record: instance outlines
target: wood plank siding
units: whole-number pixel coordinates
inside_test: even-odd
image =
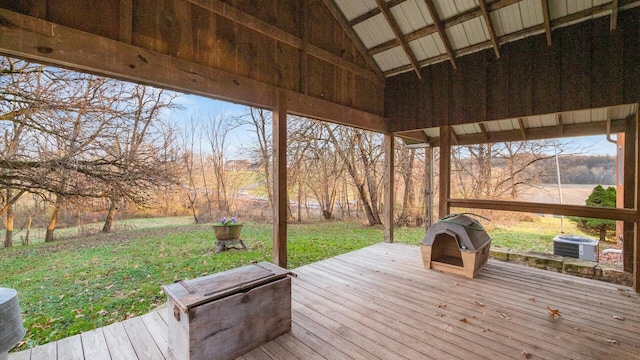
[[[237,0],[136,0],[111,1],[73,0],[0,0],[0,54],[51,64],[234,102],[271,109],[275,107],[275,93],[284,91],[290,99],[292,113],[324,120],[351,124],[350,115],[356,119],[354,126],[387,133],[388,128],[383,118],[384,78],[379,69],[372,68],[321,0],[294,1],[274,0],[257,5],[255,1]]]
[[[387,78],[385,93],[385,114],[390,121],[391,131],[396,132],[446,125],[452,125],[610,106],[640,102],[640,8],[620,12],[618,30],[609,32],[610,20],[604,17],[554,30],[554,36],[558,39],[548,48],[545,33],[501,45],[501,57],[497,60],[492,48],[459,58],[457,62],[458,68],[454,69],[445,62],[422,68],[423,78],[432,81],[419,81],[413,73],[409,72]]]
[[[411,245],[382,243],[296,269],[297,277],[292,279],[292,331],[240,357],[241,360],[260,359],[567,359],[640,359],[640,296],[626,287],[491,260],[485,269],[474,279],[424,269],[419,248]],[[83,354],[85,359],[167,359],[166,309],[26,351],[10,354],[9,360],[36,359],[68,359],[60,354]],[[548,308],[560,310],[561,318],[550,316]]]

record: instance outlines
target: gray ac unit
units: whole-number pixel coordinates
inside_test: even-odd
[[[589,261],[598,261],[599,255],[598,249],[599,241],[589,238],[573,235],[559,235],[553,238],[553,254],[568,257],[576,258]]]

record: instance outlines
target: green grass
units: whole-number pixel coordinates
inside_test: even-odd
[[[272,261],[272,229],[270,224],[245,223],[241,236],[249,248],[245,251],[233,250],[217,254],[211,225],[183,225],[189,222],[188,218],[172,219],[141,219],[136,224],[136,229],[48,243],[43,243],[0,250],[0,286],[18,289],[27,334],[20,349],[56,340],[148,312],[167,301],[160,285],[173,283],[177,279],[189,279],[245,265],[253,261]],[[288,262],[291,269],[383,241],[382,228],[344,222],[319,222],[303,224],[290,224],[288,228]],[[550,249],[552,239],[559,230],[552,222],[559,219],[542,218],[539,222],[520,223],[519,227],[496,227],[489,229],[495,245],[539,251]],[[400,228],[395,230],[395,242],[417,244],[424,236],[424,228]]]

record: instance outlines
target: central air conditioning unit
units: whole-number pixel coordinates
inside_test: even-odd
[[[570,235],[559,235],[553,238],[553,254],[562,256],[575,258],[588,261],[593,261],[597,262],[599,259],[599,254],[598,247],[600,241],[580,236]]]

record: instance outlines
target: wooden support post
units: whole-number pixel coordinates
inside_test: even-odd
[[[450,169],[451,161],[450,157],[451,153],[451,142],[452,138],[451,133],[451,128],[449,125],[440,127],[440,138],[439,181],[439,210],[438,217],[442,218],[449,214],[450,209],[448,200],[450,196]]]
[[[287,107],[286,96],[284,92],[280,91],[276,93],[276,104],[274,108],[272,119],[273,155],[273,238],[274,264],[284,268],[287,267],[287,204],[288,199],[287,194],[287,155],[286,151],[287,143]]]
[[[384,163],[384,207],[383,211],[384,235],[384,241],[388,243],[393,243],[394,240],[393,235],[394,221],[395,185],[394,180],[395,165],[394,161],[395,157],[395,151],[394,134],[384,134],[384,141],[385,158]]]
[[[635,175],[635,204],[636,218],[634,226],[634,237],[633,260],[633,288],[636,292],[640,292],[640,210],[640,189],[638,188],[640,183],[640,117],[638,109],[636,112],[635,121],[635,164],[636,168]]]
[[[626,120],[623,160],[624,158],[623,171],[623,207],[629,209],[634,208],[636,183],[635,182],[636,177],[635,162],[636,141],[635,118],[631,117]],[[623,222],[623,270],[629,273],[633,273],[634,230],[634,222]]]
[[[425,157],[424,188],[425,210],[425,230],[428,230],[432,226],[433,222],[433,148],[428,146],[425,150]]]

